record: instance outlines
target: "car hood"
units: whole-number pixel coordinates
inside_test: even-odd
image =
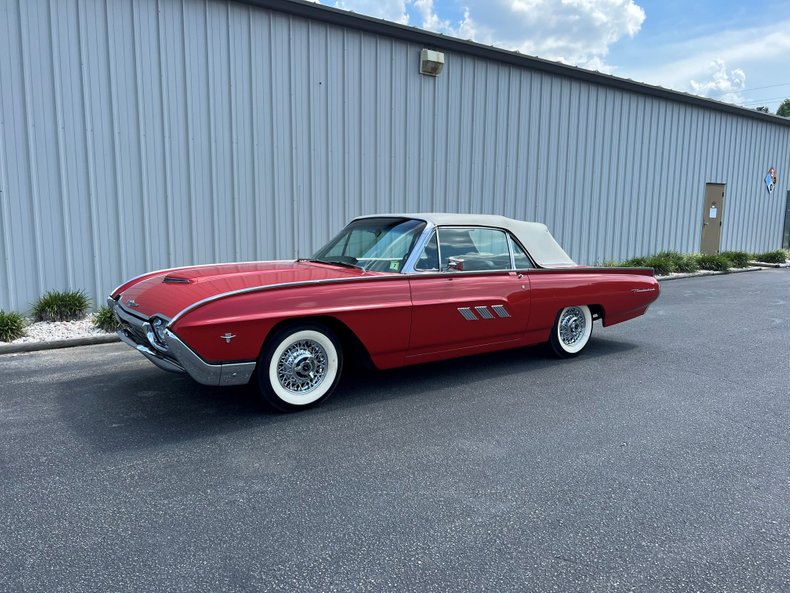
[[[197,266],[167,270],[147,275],[136,281],[129,282],[113,294],[126,309],[140,316],[147,317],[157,314],[172,318],[184,309],[204,299],[225,293],[248,289],[293,283],[358,277],[375,274],[358,269],[300,261],[271,261]]]

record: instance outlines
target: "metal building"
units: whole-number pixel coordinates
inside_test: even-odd
[[[308,254],[356,214],[398,211],[486,212],[546,223],[573,258],[583,264],[650,253],[660,250],[700,251],[704,228],[722,231],[705,240],[722,249],[765,250],[781,246],[790,168],[790,120],[306,3],[281,0],[7,0],[0,5],[0,309],[23,311],[47,289],[84,289],[98,304],[121,279],[152,269],[202,262],[284,258]],[[445,66],[437,77],[419,74],[421,49],[442,51]],[[764,180],[771,165],[778,173],[777,187],[769,194]]]

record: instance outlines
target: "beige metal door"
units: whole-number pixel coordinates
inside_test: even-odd
[[[724,211],[725,189],[725,184],[706,183],[703,212],[703,222],[701,238],[700,252],[704,254],[717,254],[720,248],[721,226]]]

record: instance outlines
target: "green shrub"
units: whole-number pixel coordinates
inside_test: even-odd
[[[784,250],[781,249],[777,250],[753,255],[754,260],[759,262],[770,263],[784,263],[788,258],[788,253]]]
[[[114,332],[120,329],[120,325],[112,310],[107,306],[102,306],[93,314],[93,325],[102,330],[108,332]]]
[[[37,321],[70,321],[84,318],[90,305],[90,300],[81,289],[80,291],[49,291],[33,303],[32,308],[32,312],[33,318]]]
[[[647,267],[646,262],[647,258],[641,257],[636,257],[625,261],[620,265],[623,267]]]
[[[697,255],[696,259],[700,269],[704,270],[721,271],[727,271],[731,266],[731,262],[728,258],[724,257],[720,254],[715,255]]]
[[[656,255],[645,258],[645,266],[653,268],[655,274],[663,276],[669,275],[675,268],[673,260],[661,254]]]
[[[700,268],[698,260],[695,254],[689,255],[681,256],[681,259],[677,262],[675,271],[679,273],[692,273],[697,272]]]
[[[727,251],[719,253],[720,255],[727,258],[732,263],[731,267],[738,268],[743,268],[748,267],[748,263],[751,257],[747,252],[739,251]]]
[[[0,310],[0,341],[5,342],[10,342],[23,336],[25,323],[24,318],[17,313]]]
[[[670,272],[680,271],[677,269],[682,266],[686,257],[675,251],[665,251],[657,254],[653,257],[661,259],[670,270]]]

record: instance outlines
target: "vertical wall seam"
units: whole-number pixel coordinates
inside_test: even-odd
[[[96,196],[95,161],[95,153],[93,139],[92,103],[90,99],[86,70],[87,64],[87,53],[83,31],[83,16],[80,10],[81,2],[77,0],[77,33],[80,61],[80,79],[83,104],[82,108],[83,124],[86,136],[85,154],[88,177],[88,202],[90,225],[91,244],[93,264],[95,294],[98,295],[102,293],[99,257],[101,247],[99,243]]]
[[[142,224],[144,259],[143,269],[150,269],[152,265],[152,245],[149,206],[149,189],[147,168],[145,158],[147,153],[144,141],[143,119],[142,115],[143,107],[142,86],[138,48],[141,44],[139,37],[139,28],[137,24],[135,0],[131,0],[133,49],[133,65],[135,73],[135,116],[137,121],[138,137],[138,146],[140,157]]]
[[[55,39],[59,42],[60,38],[55,32],[54,22],[52,18],[52,0],[48,0],[48,14],[50,34],[50,55],[52,62],[52,79],[54,94],[55,121],[57,129],[55,134],[56,148],[58,156],[58,180],[60,193],[59,202],[61,209],[61,219],[64,235],[64,244],[62,249],[68,286],[75,286],[74,263],[74,257],[71,227],[69,219],[70,207],[70,198],[67,189],[67,170],[64,149],[65,144],[64,131],[64,118],[62,102],[62,91],[59,68],[56,68],[57,58],[55,51]]]
[[[218,252],[220,232],[219,224],[218,201],[216,150],[216,130],[213,95],[211,90],[213,85],[213,70],[211,64],[211,50],[210,52],[211,37],[209,33],[209,10],[208,6],[209,0],[205,0],[204,4],[205,26],[204,30],[205,40],[205,52],[207,76],[206,90],[208,103],[209,125],[209,146],[211,201],[213,238],[212,245],[212,258],[217,261],[220,257]]]
[[[298,219],[298,201],[299,203],[296,163],[298,156],[296,143],[297,139],[296,128],[294,89],[294,68],[288,67],[288,92],[290,109],[289,110],[290,140],[289,153],[291,158],[289,159],[290,171],[291,198],[290,202],[291,210],[291,218],[293,238],[292,243],[292,251],[298,259],[299,251],[300,239]],[[290,54],[290,59],[293,60],[295,47],[294,42],[293,17],[288,15],[288,42]]]
[[[185,8],[184,4],[185,0],[181,0],[181,22],[182,44],[182,63],[184,83],[183,88],[185,100],[185,115],[184,119],[185,125],[184,135],[186,144],[187,168],[187,200],[188,218],[190,222],[189,230],[190,260],[194,262],[197,258],[197,248],[196,244],[197,226],[194,201],[195,195],[194,189],[195,185],[193,159],[194,161],[194,142],[192,136],[192,127],[191,123],[193,112],[190,97],[189,71],[187,65],[187,34]]]
[[[0,110],[0,228],[2,232],[4,250],[3,273],[7,296],[4,300],[13,311],[17,309],[17,289],[15,281],[15,276],[12,272],[12,255],[13,247],[11,243],[11,237],[9,205],[10,195],[8,188],[7,159],[5,138],[6,130],[4,112]],[[0,303],[0,309],[4,309],[2,303]]]
[[[258,86],[253,65],[254,61],[253,40],[253,17],[252,7],[248,7],[248,32],[249,50],[248,54],[249,66],[250,93],[249,98],[250,120],[252,124],[252,172],[253,222],[254,248],[255,252],[254,259],[265,259],[260,255],[263,251],[262,238],[264,231],[261,227],[260,191],[260,167],[259,140],[258,136],[259,128],[258,111],[256,107],[259,103],[257,99]]]
[[[159,71],[159,98],[162,120],[162,132],[164,168],[165,204],[166,223],[165,228],[166,240],[168,247],[167,260],[169,266],[173,265],[175,257],[175,246],[173,226],[173,197],[171,151],[171,134],[169,112],[165,98],[166,93],[167,75],[166,62],[164,57],[161,20],[162,16],[161,0],[157,0],[157,16],[156,20],[157,36],[157,47]]]
[[[32,107],[30,103],[32,94],[29,67],[29,60],[26,55],[26,30],[22,18],[22,4],[20,1],[18,10],[20,33],[19,37],[22,81],[23,79],[23,106],[25,123],[27,156],[28,160],[28,182],[30,187],[31,209],[33,217],[33,227],[35,251],[34,258],[36,262],[38,286],[37,293],[41,293],[46,285],[46,281],[44,277],[43,243],[42,234],[40,194],[38,184],[37,157],[35,143],[35,124],[31,115]]]
[[[234,261],[241,261],[241,228],[239,194],[239,161],[237,152],[238,132],[238,120],[235,107],[234,92],[236,87],[235,80],[235,70],[233,62],[233,56],[231,22],[231,5],[229,2],[226,7],[227,52],[229,84],[227,92],[231,126],[230,125],[231,138],[230,155],[231,163],[230,167],[233,172],[231,186],[231,209],[235,227],[234,238]]]
[[[110,27],[109,16],[109,9],[105,3],[105,38],[107,53],[107,74],[110,88],[111,134],[111,142],[113,157],[113,174],[116,197],[115,203],[117,218],[119,270],[122,277],[127,279],[126,228],[123,222],[122,210],[121,206],[122,202],[121,197],[122,193],[119,176],[120,165],[119,160],[119,143],[117,139],[119,132],[117,90],[113,74],[114,67],[117,63],[109,38]]]
[[[274,96],[274,85],[269,83],[270,118],[270,130],[271,136],[269,145],[271,158],[271,191],[270,195],[271,213],[271,220],[273,221],[272,230],[274,239],[273,244],[275,251],[279,257],[280,249],[280,233],[277,216],[277,207],[276,203],[277,193],[277,184],[279,180],[279,174],[276,160],[277,160],[278,147],[276,143],[276,124]],[[273,24],[274,16],[271,12],[269,15],[269,34],[268,38],[269,48],[269,72],[272,78],[274,78],[274,53]]]

